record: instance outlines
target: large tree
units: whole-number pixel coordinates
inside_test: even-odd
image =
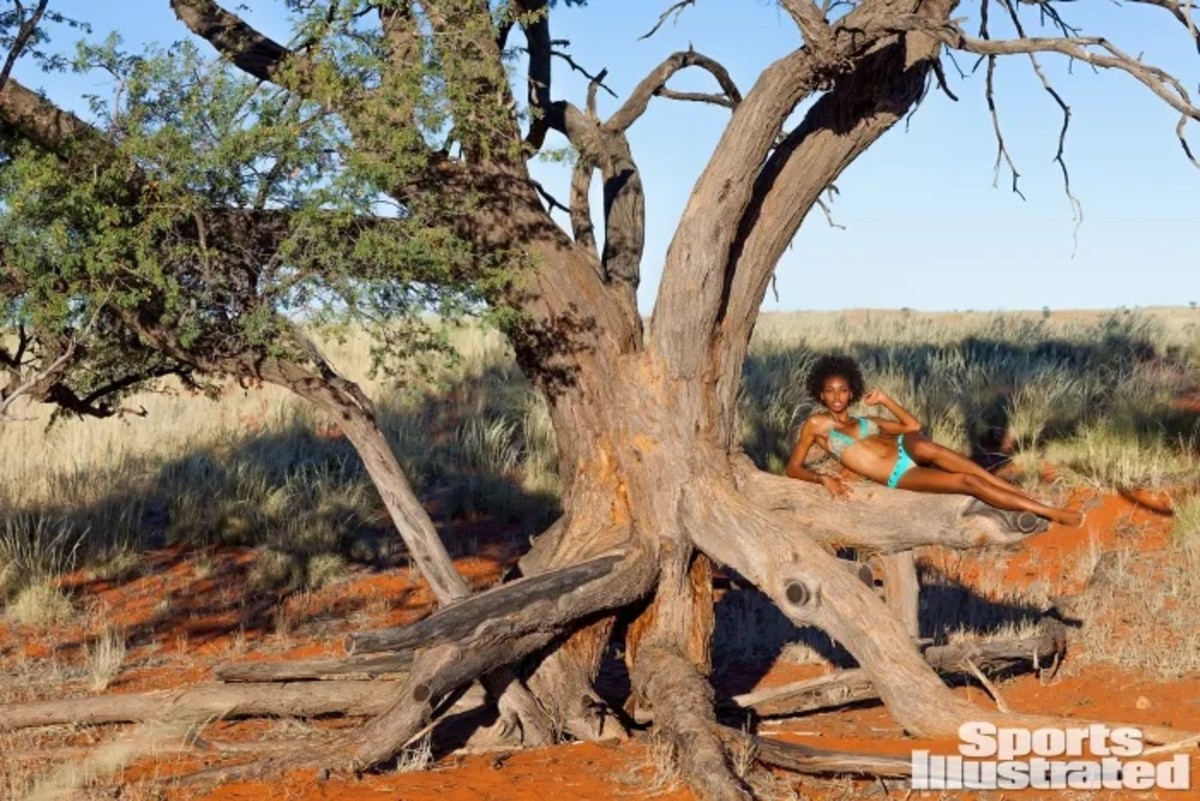
[[[899,617],[834,557],[836,546],[894,555],[931,543],[962,547],[1018,542],[1023,535],[991,517],[963,517],[964,499],[879,491],[848,505],[830,505],[817,488],[762,472],[739,451],[736,397],[752,331],[775,266],[809,212],[840,174],[944,79],[941,60],[950,50],[970,54],[993,66],[1000,57],[1054,55],[1129,74],[1182,114],[1181,124],[1200,115],[1180,81],[1099,37],[1079,36],[1054,3],[982,2],[978,36],[966,32],[952,2],[780,0],[799,33],[795,49],[769,65],[744,93],[719,63],[693,50],[668,55],[606,120],[599,117],[591,92],[580,106],[556,95],[552,80],[554,8],[548,0],[288,1],[302,19],[294,44],[275,42],[214,0],[169,0],[179,21],[245,74],[337,122],[338,163],[352,166],[398,213],[377,217],[362,207],[346,248],[367,232],[398,225],[445,231],[464,249],[444,278],[473,286],[496,311],[523,370],[547,399],[557,438],[564,513],[519,563],[524,578],[468,602],[442,548],[427,552],[421,566],[445,609],[416,628],[351,637],[349,658],[252,674],[272,678],[401,669],[409,675],[343,747],[311,758],[364,769],[389,759],[432,721],[463,686],[483,677],[498,698],[527,687],[540,704],[506,708],[508,728],[534,742],[550,727],[579,737],[598,736],[606,717],[592,685],[604,647],[620,621],[638,714],[675,741],[687,775],[703,798],[743,798],[748,792],[729,767],[730,734],[715,724],[708,658],[713,622],[711,564],[728,566],[763,591],[791,621],[823,629],[853,655],[899,724],[912,733],[950,736],[965,719],[1039,723],[1047,718],[983,710],[950,693]],[[729,122],[694,187],[667,253],[652,316],[646,326],[635,304],[647,221],[638,169],[627,135],[650,104],[679,96],[728,108]],[[120,133],[88,125],[18,84],[6,72],[0,94],[2,136],[82,164]],[[187,205],[191,217],[224,220],[233,242],[253,242],[220,265],[271,262],[292,229],[288,203],[264,204],[253,215],[229,199],[201,192],[205,205]],[[529,169],[553,130],[568,139],[576,155],[569,205],[570,231],[559,227]],[[114,307],[140,345],[185,365],[196,362],[171,326],[139,316],[136,297]],[[112,187],[114,207],[144,210],[157,185],[144,157]],[[684,69],[705,70],[716,84],[712,94],[674,92],[667,83]],[[1189,6],[1168,0],[1145,0],[1182,24],[1180,34],[1197,38]],[[205,231],[174,218],[163,230],[194,245]],[[603,209],[589,208],[589,187],[597,171],[603,184]],[[394,279],[405,286],[438,278],[397,268]],[[336,261],[364,270],[363,282],[388,280],[352,259]],[[1026,34],[1035,19],[1048,21],[1045,35]],[[304,259],[285,248],[279,265]],[[1001,39],[995,17],[1009,21]]]

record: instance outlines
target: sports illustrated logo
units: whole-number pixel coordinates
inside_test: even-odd
[[[1169,761],[1156,762],[1134,759],[1143,753],[1142,733],[1139,729],[1128,727],[1113,728],[1100,724],[1074,728],[1041,728],[1037,729],[1001,728],[986,722],[968,722],[959,727],[959,756],[934,755],[929,750],[915,750],[911,757],[913,789],[1008,789],[1148,790],[1152,789],[1185,790],[1190,788],[1190,762],[1187,754],[1178,754]]]

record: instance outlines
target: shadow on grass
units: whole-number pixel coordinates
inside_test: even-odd
[[[117,584],[176,570],[209,554],[246,549],[246,559],[214,562],[210,574],[177,597],[173,589],[154,600],[162,608],[125,635],[132,646],[150,640],[173,625],[195,645],[222,636],[274,630],[282,602],[292,594],[316,587],[349,567],[380,571],[410,564],[410,557],[353,447],[338,432],[300,407],[276,425],[256,431],[229,432],[171,459],[146,453],[105,469],[63,478],[57,502],[0,511],[0,531],[10,552],[22,554],[26,575],[46,576],[78,570],[69,590],[82,598]],[[410,405],[381,404],[380,423],[418,496],[422,499],[451,556],[491,558],[504,568],[528,549],[529,538],[562,513],[552,492],[526,490],[520,480],[526,439],[524,409],[512,407],[512,397],[479,397],[513,378],[500,367],[454,387],[455,398],[431,394]],[[47,531],[61,535],[56,551],[45,550]],[[73,498],[96,498],[98,486],[109,490],[90,503],[73,502]],[[338,609],[350,615],[363,604]],[[497,416],[508,407],[508,419]]]

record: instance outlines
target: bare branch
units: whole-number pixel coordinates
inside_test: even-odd
[[[816,203],[823,212],[828,224],[830,227],[842,230],[846,230],[846,226],[835,222],[832,216],[831,210],[826,202],[818,198]]]
[[[537,181],[533,181],[532,183],[539,194],[551,209],[555,209],[570,213],[571,209],[559,201],[548,192],[541,183]]]
[[[688,6],[694,5],[695,0],[680,0],[661,14],[658,20],[649,31],[638,38],[640,40],[644,40],[654,35],[673,14],[677,19]]]
[[[985,91],[986,99],[997,143],[997,152],[994,167],[994,175],[993,188],[998,182],[1002,162],[1007,163],[1012,179],[1011,190],[1025,201],[1025,198],[1018,185],[1020,175],[1007,149],[1000,125],[999,117],[995,102],[994,77],[996,60],[996,56],[989,56],[987,60],[986,87]]]
[[[212,0],[170,0],[170,4],[178,19],[186,25],[193,33],[205,39],[243,71],[262,81],[277,82],[279,71],[286,61],[294,55],[290,50],[256,30],[235,14],[227,11]]]
[[[23,19],[19,27],[11,48],[0,71],[0,89],[6,83],[16,62],[20,57],[34,34],[41,19],[48,5],[49,0],[40,0],[28,18]],[[18,13],[22,10],[20,4],[17,3]]]
[[[674,100],[709,103],[732,109],[736,106],[736,102],[724,95],[692,92],[682,92],[664,88],[655,93],[661,97]]]
[[[939,88],[952,100],[957,102],[958,98],[949,87],[945,75],[944,69],[939,59],[932,64],[933,69]]]
[[[721,104],[733,109],[741,102],[742,96],[727,70],[717,61],[694,51],[679,51],[665,60],[640,82],[623,105],[605,124],[606,129],[624,131],[643,114],[653,96],[663,94],[667,80],[676,73],[690,66],[697,66],[713,75],[721,87],[728,102]]]
[[[932,31],[951,48],[984,56],[994,56],[1050,52],[1062,54],[1096,67],[1122,71],[1135,78],[1182,115],[1176,131],[1189,160],[1199,168],[1200,163],[1193,154],[1184,136],[1184,130],[1187,120],[1200,120],[1200,108],[1194,105],[1187,90],[1177,78],[1164,70],[1141,61],[1125,53],[1103,37],[1075,37],[1065,38],[1027,37],[1005,40],[981,39],[968,36],[959,29],[950,27]],[[1097,52],[1092,48],[1098,48],[1106,52]]]
[[[54,153],[63,159],[67,157],[71,148],[80,145],[99,147],[101,152],[111,151],[112,147],[108,140],[96,129],[72,113],[64,110],[10,78],[0,86],[0,130],[9,129],[37,146]]]
[[[577,63],[569,54],[564,51],[558,50],[552,50],[551,55],[563,60],[575,71],[579,73],[590,80],[589,90],[592,94],[597,86],[604,89],[611,96],[616,98],[617,94],[602,81],[607,74],[607,69],[603,69],[598,73],[593,75],[588,70]],[[555,44],[564,44],[565,42],[560,41]]]
[[[546,0],[524,0],[514,3],[514,8],[521,16],[521,27],[526,39],[529,62],[527,78],[528,86],[528,102],[533,116],[526,141],[535,151],[540,149],[549,126],[545,116],[551,104],[551,59],[553,51],[550,36]]]
[[[570,216],[573,234],[576,243],[587,248],[595,254],[597,247],[591,215],[589,196],[592,172],[595,168],[595,162],[581,154],[573,170],[570,191]]]
[[[1082,205],[1071,191],[1069,172],[1064,158],[1065,140],[1070,121],[1070,108],[1052,85],[1041,67],[1036,54],[1030,52],[1029,57],[1033,69],[1046,91],[1056,102],[1063,114],[1063,120],[1059,135],[1055,160],[1059,165],[1063,175],[1064,189],[1071,206],[1073,218],[1075,222],[1074,237],[1077,246],[1079,228],[1082,223]],[[1025,32],[1012,0],[1002,0],[1019,35],[1025,37]],[[1071,30],[1055,12],[1054,18],[1062,29]]]
[[[35,388],[53,381],[68,365],[74,355],[76,347],[76,341],[72,339],[66,349],[48,365],[42,369],[25,376],[21,376],[15,386],[0,389],[0,423],[29,419],[11,415],[9,410],[16,400],[31,394]]]
[[[588,115],[594,119],[598,119],[596,100],[597,92],[599,87],[604,86],[603,81],[607,74],[607,70],[605,69],[589,82],[587,93],[586,108]],[[604,88],[616,97],[615,93],[613,93],[605,86]]]

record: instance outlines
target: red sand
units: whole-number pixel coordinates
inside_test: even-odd
[[[63,582],[92,613],[85,621],[35,635],[0,623],[0,670],[12,671],[32,660],[52,658],[60,664],[78,664],[87,658],[84,647],[103,625],[123,628],[131,642],[124,670],[108,692],[116,693],[173,687],[210,679],[213,665],[228,661],[336,655],[347,630],[410,622],[431,611],[430,593],[404,569],[379,575],[360,573],[350,580],[279,601],[246,588],[246,578],[254,558],[251,550],[230,548],[205,554],[206,568],[197,576],[199,555],[171,549],[151,555],[145,575],[118,585],[72,576]],[[404,799],[408,801],[521,800],[643,798],[649,795],[651,753],[645,743],[633,742],[614,746],[575,744],[512,753],[448,757],[424,772],[354,777],[336,774],[321,781],[313,772],[293,772],[267,782],[232,782],[206,792],[165,784],[171,798],[242,799]],[[985,593],[1007,592],[1039,582],[1053,595],[1077,591],[1086,575],[1075,566],[1084,557],[1124,546],[1157,551],[1166,543],[1169,519],[1112,494],[1098,499],[1079,491],[1070,505],[1090,507],[1084,528],[1071,530],[1055,526],[1008,554],[964,554],[937,549],[922,556],[928,565]],[[1200,676],[1166,684],[1116,670],[1090,667],[1079,675],[1061,675],[1048,687],[1029,675],[1001,684],[1002,695],[1014,709],[1200,730]],[[904,737],[882,706],[765,723],[762,733],[823,747],[905,755],[923,743]],[[856,797],[874,787],[870,783],[847,784],[792,776],[788,778],[805,798],[822,799]],[[129,781],[201,767],[200,758],[167,755],[129,767],[123,777]],[[498,581],[507,560],[500,554],[460,560],[458,566],[476,588]],[[275,723],[248,721],[211,724],[205,734],[214,740],[253,741],[264,737]],[[822,672],[827,668],[777,663],[760,679],[759,686],[775,685]],[[961,688],[956,691],[987,707],[992,703],[979,689]],[[678,787],[653,796],[666,801],[693,797]],[[318,635],[293,633],[307,623],[319,623]],[[321,722],[313,729],[344,728],[346,722]],[[1037,793],[1005,793],[1003,798],[1040,798]],[[913,794],[913,798],[938,798],[938,794]],[[1071,794],[1055,793],[1043,797],[1070,798]],[[954,744],[931,743],[941,751]],[[1118,798],[1101,792],[1091,798]]]

